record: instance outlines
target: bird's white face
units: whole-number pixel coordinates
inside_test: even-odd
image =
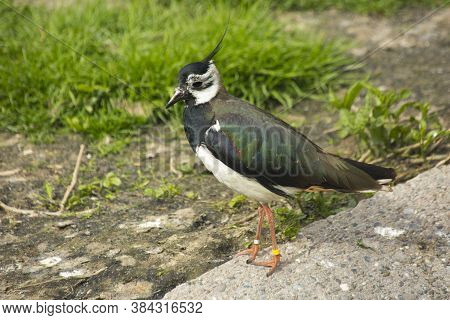
[[[194,97],[196,105],[206,103],[216,96],[219,90],[220,86],[220,76],[218,71],[216,67],[212,61],[210,61],[206,72],[202,74],[191,74],[187,77],[186,82],[187,89],[192,96]]]

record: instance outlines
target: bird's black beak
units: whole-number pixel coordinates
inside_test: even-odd
[[[177,87],[173,95],[167,104],[166,105],[167,110],[169,108],[181,100],[185,99],[186,95],[186,91],[183,89],[179,87]]]

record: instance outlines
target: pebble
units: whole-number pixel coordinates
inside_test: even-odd
[[[75,223],[71,220],[65,220],[63,221],[62,221],[55,223],[55,226],[61,229],[66,228],[68,226],[70,226],[74,224]]]
[[[392,239],[397,237],[405,233],[405,230],[391,228],[389,227],[375,227],[374,230],[375,233],[387,238]]]
[[[116,258],[117,261],[120,261],[121,265],[125,267],[128,266],[132,266],[136,265],[136,260],[132,257],[127,255],[123,255]]]
[[[39,261],[40,264],[46,267],[51,267],[56,265],[62,261],[62,258],[57,256],[52,256],[54,257],[49,257]]]
[[[154,228],[161,228],[163,227],[163,223],[161,219],[159,218],[154,219],[156,220],[152,220],[139,224],[137,227],[137,232],[140,233],[144,233]]]
[[[350,289],[348,284],[344,283],[340,284],[340,286],[341,290],[345,292],[349,291],[349,289]]]
[[[85,270],[83,269],[74,269],[76,270],[67,271],[63,271],[59,273],[60,276],[64,278],[79,277],[84,275],[85,274]]]
[[[112,257],[113,257],[119,253],[120,253],[121,249],[117,248],[116,249],[112,249],[107,252],[106,255],[106,256],[111,258]]]
[[[145,253],[153,255],[158,254],[163,252],[163,248],[161,247],[155,247],[150,249],[149,249],[145,251]]]

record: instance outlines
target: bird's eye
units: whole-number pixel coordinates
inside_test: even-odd
[[[191,85],[195,88],[200,88],[202,86],[202,82],[198,81],[199,82],[195,82]]]

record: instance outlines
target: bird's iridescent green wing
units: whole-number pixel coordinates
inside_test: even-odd
[[[371,189],[375,190],[380,187],[369,175],[351,164],[344,159],[326,153],[303,135],[295,130],[287,124],[271,115],[249,104],[244,108],[228,102],[215,109],[216,124],[206,133],[205,143],[209,150],[220,160],[228,166],[243,175],[257,180],[267,187],[282,189],[286,187],[301,190],[308,189],[312,187],[320,189],[331,189],[343,191],[354,191]]]

